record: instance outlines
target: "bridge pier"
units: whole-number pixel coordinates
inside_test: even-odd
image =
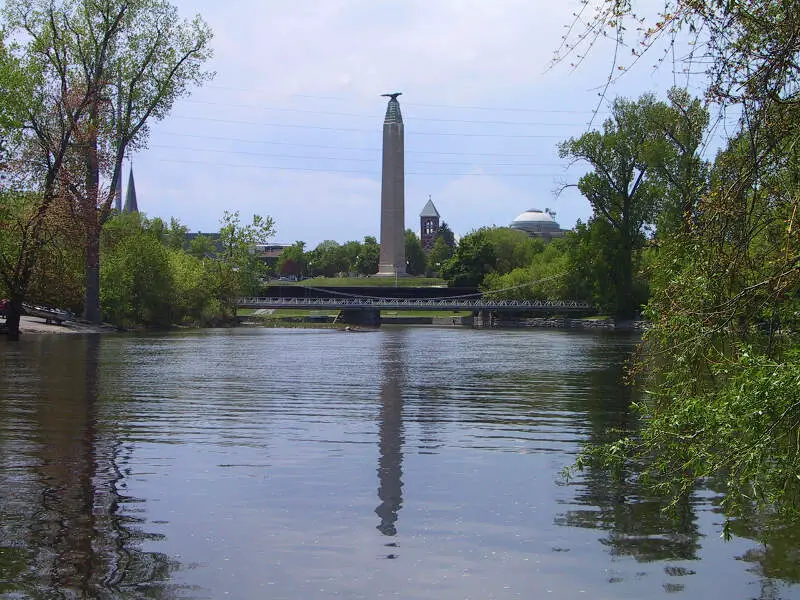
[[[341,309],[333,323],[342,323],[348,325],[356,325],[370,327],[380,327],[381,322],[380,309],[358,308],[360,309]]]
[[[494,314],[489,310],[483,309],[479,310],[473,311],[473,327],[481,328],[494,326]]]

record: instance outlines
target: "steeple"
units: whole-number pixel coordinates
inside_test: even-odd
[[[138,207],[133,173],[132,166],[131,166],[127,188],[125,198],[125,203],[123,212],[126,213],[138,212]]]

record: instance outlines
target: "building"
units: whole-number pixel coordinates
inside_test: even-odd
[[[563,230],[555,220],[556,213],[547,208],[543,211],[534,207],[518,215],[509,226],[512,229],[523,231],[530,236],[544,238],[548,240],[557,237],[562,237],[567,230]]]
[[[420,214],[420,238],[423,249],[429,253],[433,246],[440,227],[440,216],[429,195],[428,201]]]

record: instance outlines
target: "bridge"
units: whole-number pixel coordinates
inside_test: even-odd
[[[358,297],[246,297],[237,299],[238,308],[256,309],[363,310],[436,311],[482,311],[554,314],[595,313],[595,307],[585,302],[569,301],[554,302],[543,301],[491,300],[483,298],[393,298]]]

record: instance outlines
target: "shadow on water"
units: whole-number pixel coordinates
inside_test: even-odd
[[[402,384],[405,373],[406,362],[402,331],[398,331],[383,345],[381,358],[382,370],[382,379],[380,393],[380,415],[379,430],[378,497],[381,502],[375,510],[381,520],[377,528],[385,536],[396,536],[398,513],[402,507],[402,470],[404,437]]]
[[[0,593],[38,598],[78,597],[83,598],[179,598],[181,590],[167,582],[180,565],[165,555],[143,550],[142,545],[155,537],[141,530],[141,501],[124,495],[127,459],[131,451],[115,435],[115,425],[103,421],[103,404],[116,401],[103,392],[102,339],[98,336],[45,336],[21,343],[19,349],[5,353],[0,385],[5,391],[0,411],[0,481]]]

